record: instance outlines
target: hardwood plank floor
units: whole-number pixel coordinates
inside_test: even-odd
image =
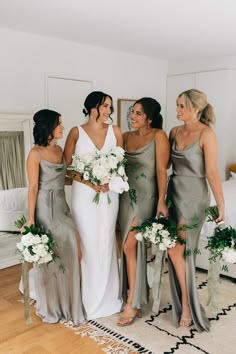
[[[31,312],[33,324],[26,325],[23,318],[24,312],[23,304],[19,301],[23,298],[18,289],[21,272],[21,265],[15,266],[0,270],[0,353],[3,354],[63,354],[100,354],[105,352],[102,350],[103,346],[98,346],[95,341],[87,337],[83,337],[76,335],[74,331],[66,327],[62,324],[44,324],[39,317],[35,315],[35,308],[31,305]]]

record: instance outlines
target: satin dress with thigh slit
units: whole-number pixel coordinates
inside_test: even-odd
[[[122,194],[120,200],[119,215],[118,219],[122,240],[122,249],[123,249],[125,243],[132,223],[135,217],[137,217],[139,225],[148,219],[156,215],[156,211],[158,196],[158,190],[156,174],[155,143],[153,139],[150,143],[139,149],[133,152],[126,152],[126,156],[128,163],[127,173],[130,189],[134,189],[136,194],[137,199],[136,203],[132,203],[128,192]],[[146,247],[144,241],[137,243],[137,263],[134,294],[132,303],[132,307],[140,309],[142,305],[146,304],[148,300],[147,266],[146,261]],[[128,282],[128,277],[126,265],[126,258],[122,250],[121,257],[120,282],[120,297],[126,301],[129,287]]]
[[[81,300],[80,281],[80,277],[76,229],[70,211],[65,198],[64,184],[66,172],[66,165],[64,161],[60,164],[55,164],[41,159],[39,174],[39,187],[36,206],[35,217],[36,225],[43,226],[46,231],[50,230],[57,244],[57,251],[59,258],[47,265],[34,266],[34,280],[36,295],[36,313],[41,317],[44,322],[55,323],[61,320],[65,322],[72,321],[75,326],[84,321],[84,314]],[[59,269],[60,265],[64,265],[65,271]]]
[[[183,150],[178,150],[175,138],[172,143],[171,154],[171,160],[173,168],[173,172],[169,180],[167,197],[172,202],[172,206],[170,210],[170,215],[174,218],[177,223],[182,219],[188,226],[194,223],[193,217],[196,217],[198,227],[191,229],[187,229],[186,234],[186,247],[187,253],[186,258],[186,279],[188,299],[194,325],[199,332],[209,330],[210,324],[203,308],[200,304],[196,284],[195,263],[199,240],[200,233],[202,225],[205,219],[204,211],[209,206],[210,200],[209,191],[205,175],[205,168],[204,155],[198,140]],[[178,328],[182,309],[181,300],[181,291],[175,270],[169,257],[169,271],[174,325]]]

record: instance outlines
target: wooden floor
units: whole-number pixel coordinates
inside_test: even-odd
[[[24,306],[19,300],[23,298],[18,290],[18,286],[20,278],[21,269],[21,265],[15,266],[0,270],[0,354],[45,354],[49,353],[66,354],[94,354],[103,353],[102,346],[98,346],[94,340],[76,335],[74,331],[66,327],[62,324],[44,324],[39,317],[35,315],[35,308],[31,305],[31,310],[33,325],[25,325],[23,316]]]

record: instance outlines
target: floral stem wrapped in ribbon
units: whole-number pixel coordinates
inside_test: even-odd
[[[231,226],[226,226],[224,222],[222,221],[218,223],[217,222],[215,230],[214,235],[210,236],[208,240],[208,243],[206,247],[210,252],[210,256],[209,261],[216,261],[221,258],[224,262],[235,264],[236,262],[236,229]],[[205,213],[207,217],[207,221],[214,221],[218,218],[219,214],[218,207],[216,206],[212,206],[206,209]],[[223,268],[227,271],[227,267]]]
[[[32,323],[30,315],[29,302],[29,264],[32,263],[37,266],[39,266],[42,264],[48,264],[60,257],[55,253],[56,244],[55,240],[50,232],[45,232],[43,228],[32,225],[29,227],[23,225],[27,222],[25,216],[21,216],[23,217],[15,222],[15,226],[20,229],[24,227],[25,230],[22,234],[21,240],[16,246],[17,251],[20,256],[20,260],[22,264],[22,276],[24,291],[25,317],[26,324]],[[65,271],[65,267],[62,263],[59,267],[60,270]]]
[[[109,153],[105,155],[100,155],[96,149],[94,154],[86,154],[81,156],[75,153],[72,157],[72,164],[68,166],[68,170],[79,172],[82,180],[88,181],[95,185],[100,185],[109,184],[109,190],[113,191],[120,194],[124,192],[129,190],[128,178],[125,172],[125,168],[127,161],[124,156],[125,152],[123,148],[116,146]],[[93,202],[99,203],[100,196],[98,192],[94,197]],[[110,203],[109,195],[107,195],[108,203]]]

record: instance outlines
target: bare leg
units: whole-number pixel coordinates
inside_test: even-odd
[[[185,248],[187,247],[184,245],[180,245],[178,242],[175,247],[170,249],[168,249],[168,253],[174,267],[179,283],[181,290],[181,294],[182,312],[180,322],[180,326],[185,327],[187,327],[191,325],[192,321],[191,310],[190,312],[188,297],[187,293],[186,278],[186,264],[184,256]],[[178,233],[185,241],[186,239],[186,232],[182,231]],[[182,221],[178,224],[180,225],[185,224],[184,220],[180,220]]]
[[[135,237],[137,231],[129,231],[123,250],[126,257],[127,272],[128,278],[129,288],[129,292],[128,296],[127,303],[121,317],[118,321],[117,324],[121,326],[125,326],[129,325],[133,323],[138,313],[138,309],[133,309],[131,305],[133,300],[135,285],[136,272],[137,262],[137,241]],[[134,226],[138,226],[138,220],[135,216],[131,225],[130,230]]]

